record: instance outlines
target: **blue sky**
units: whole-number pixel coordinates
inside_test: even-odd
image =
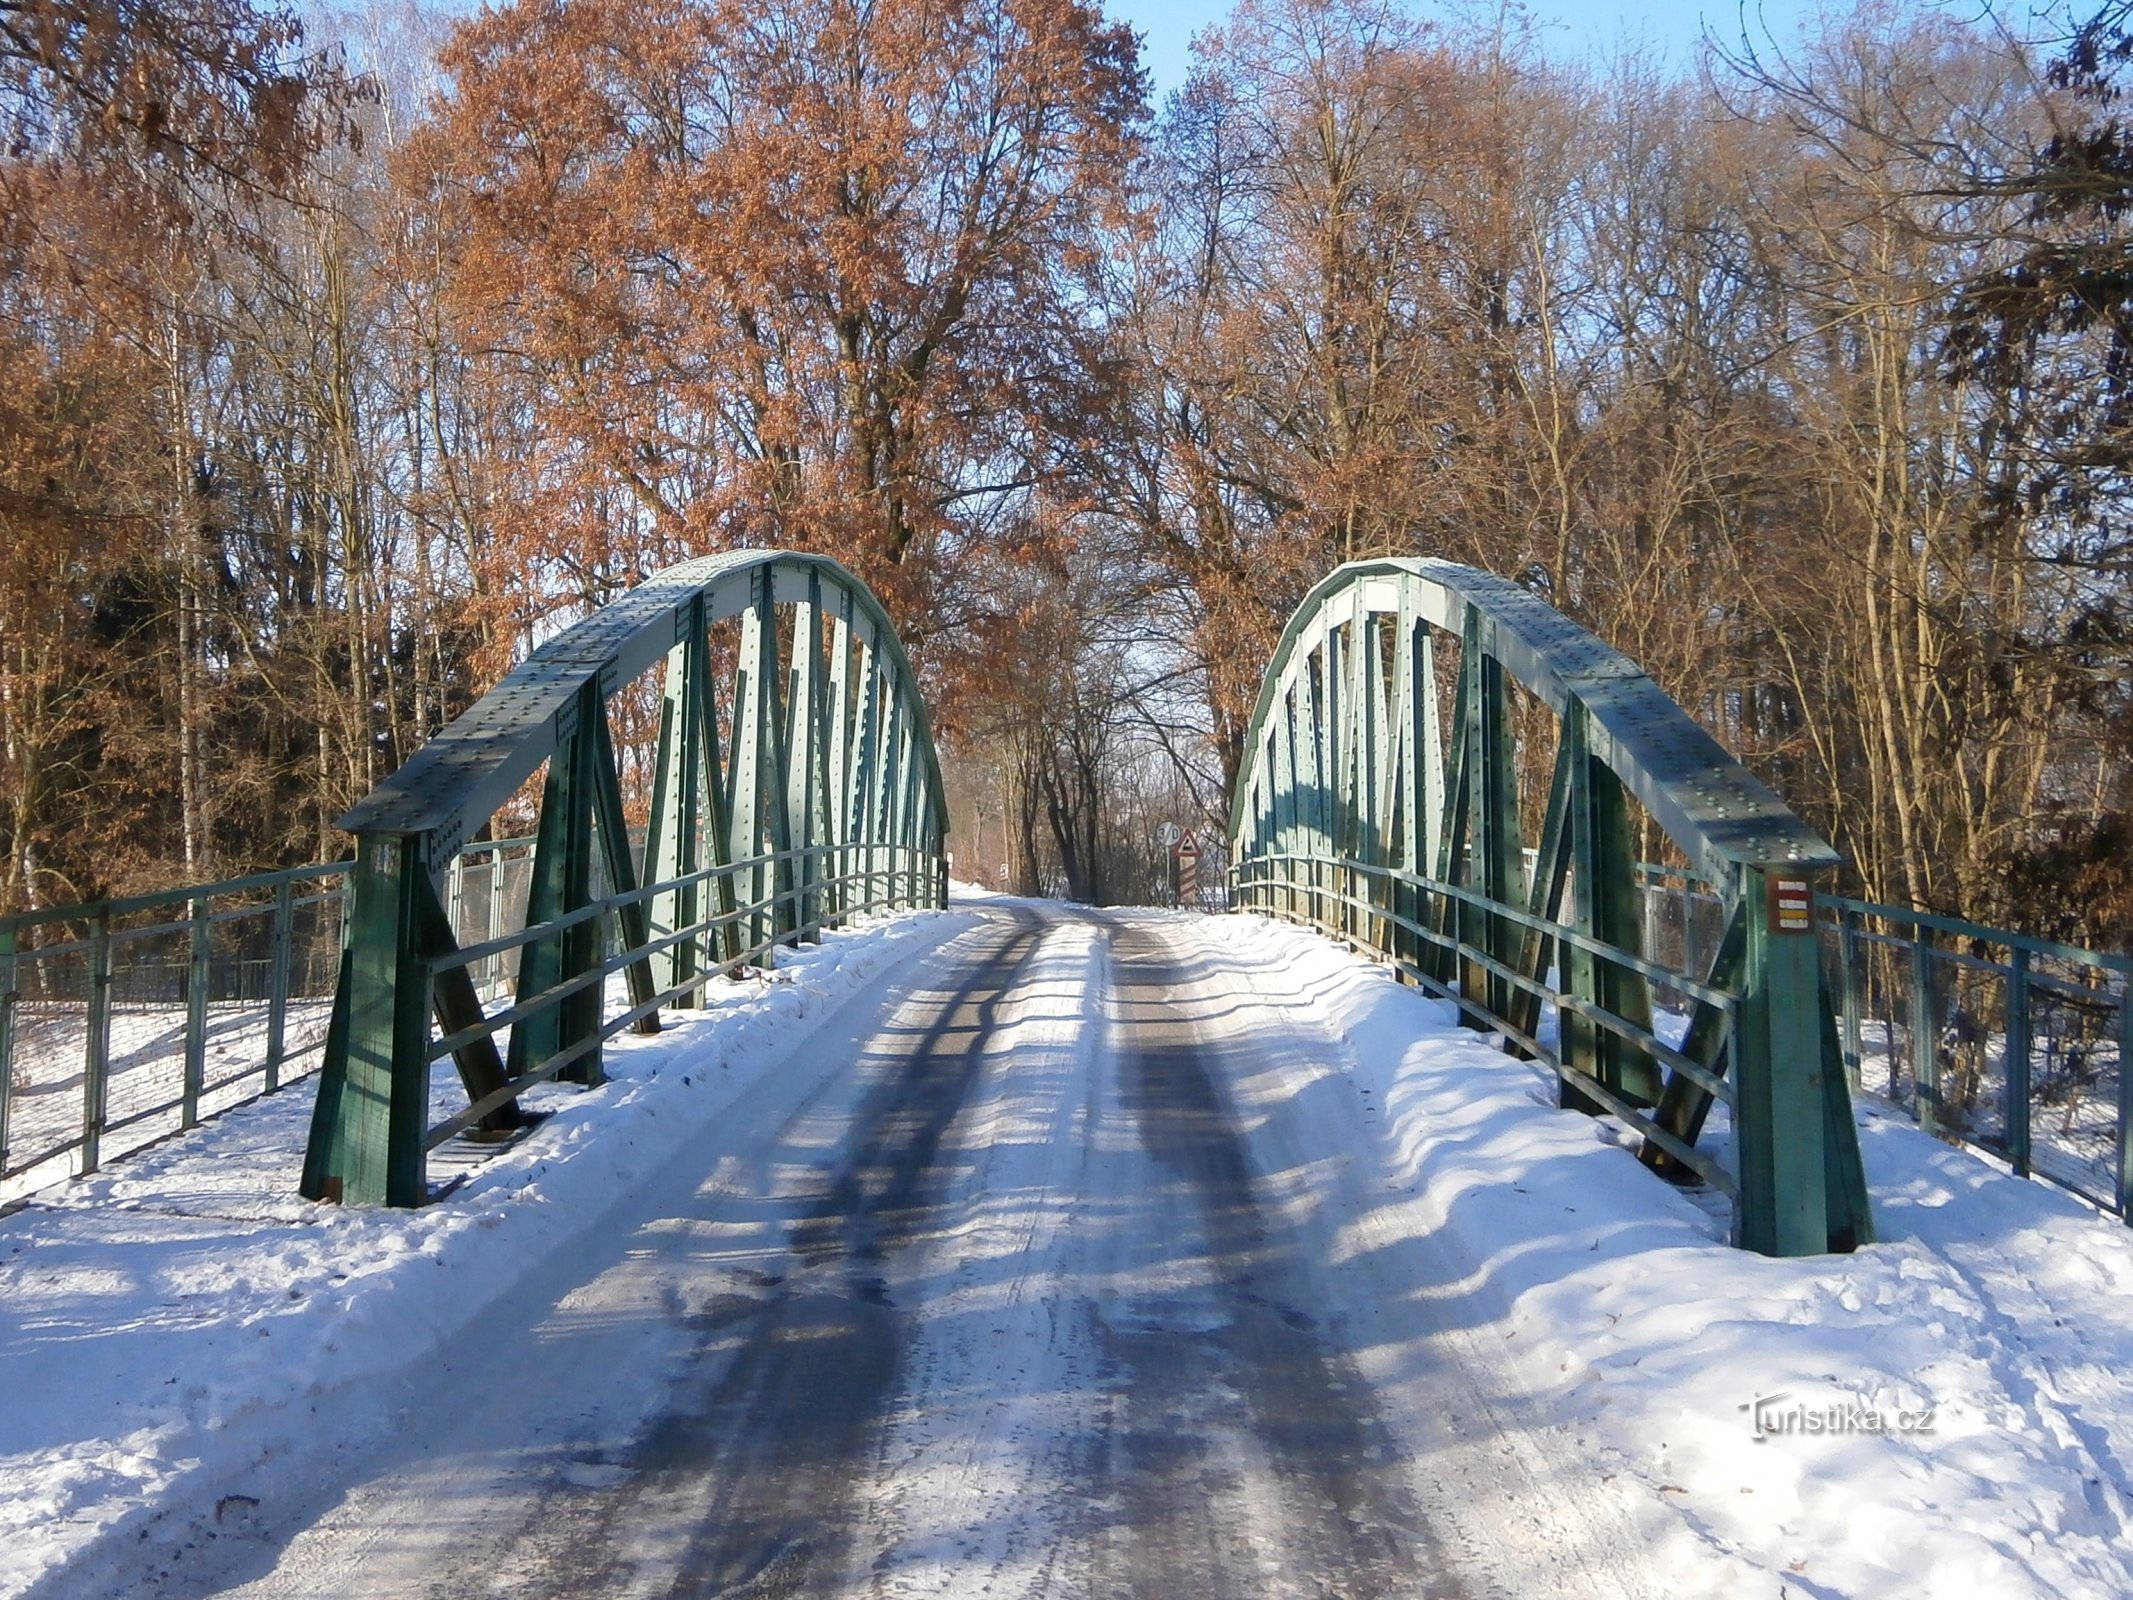
[[[1635,36],[1664,49],[1675,64],[1685,64],[1705,22],[1722,38],[1737,39],[1741,30],[1740,0],[1534,0],[1529,6],[1551,54],[1566,58],[1607,50]],[[1105,0],[1106,11],[1145,35],[1143,61],[1154,77],[1156,101],[1181,83],[1189,66],[1190,37],[1222,18],[1231,8],[1231,0]],[[1799,18],[1810,9],[1810,0],[1747,0],[1751,29],[1759,37],[1764,27],[1781,39],[1789,37]]]

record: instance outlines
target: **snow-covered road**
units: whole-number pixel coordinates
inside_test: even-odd
[[[1501,1587],[1473,1501],[1497,1501],[1530,1466],[1503,1439],[1453,1436],[1489,1420],[1467,1406],[1456,1354],[1410,1338],[1394,1386],[1439,1394],[1443,1416],[1386,1398],[1358,1358],[1351,1318],[1368,1304],[1370,1275],[1331,1260],[1343,1168],[1369,1110],[1352,1092],[1312,1095],[1312,1042],[1196,935],[1201,924],[1007,903],[806,1043],[576,1250],[534,1272],[453,1339],[449,1356],[398,1396],[403,1421],[373,1450],[334,1462],[316,1483],[234,1503],[243,1530],[183,1550],[143,1593],[288,1597],[1048,1594],[1061,1596],[1462,1595]],[[1623,1592],[1619,1573],[1595,1584],[1574,1525],[1548,1558],[1547,1592]],[[1515,1498],[1532,1509],[1553,1499],[1529,1483]]]
[[[830,939],[655,1039],[617,1040],[606,1089],[549,1091],[550,1121],[415,1214],[316,1208],[290,1198],[304,1107],[300,1090],[46,1198],[0,1225],[0,1590],[9,1599],[690,1596],[1651,1596],[2126,1595],[2133,1451],[2133,1248],[2123,1227],[1894,1123],[1862,1114],[1884,1243],[1852,1257],[1775,1263],[1727,1249],[1711,1210],[1645,1173],[1611,1124],[1552,1110],[1547,1084],[1381,972],[1308,935],[1251,918],[1089,910],[989,897]],[[1931,1418],[1924,1431],[1785,1428],[1786,1414],[1829,1404],[1854,1416]]]

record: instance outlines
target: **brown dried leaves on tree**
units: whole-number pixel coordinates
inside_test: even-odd
[[[499,526],[495,559],[531,577],[532,605],[586,602],[666,560],[707,549],[773,543],[827,551],[854,565],[917,641],[970,610],[967,579],[980,552],[1003,537],[1004,508],[1055,473],[1057,454],[1095,403],[1087,316],[1105,228],[1118,220],[1142,93],[1130,37],[1083,0],[703,2],[523,1],[466,24],[444,56],[455,91],[411,149],[402,175],[445,208],[451,263],[450,302],[471,342],[498,353],[497,383],[539,423],[522,499]]]

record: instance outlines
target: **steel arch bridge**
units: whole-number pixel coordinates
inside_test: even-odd
[[[655,1033],[661,1007],[695,1004],[709,980],[868,909],[945,903],[947,812],[928,719],[906,656],[882,607],[852,573],[826,557],[760,550],[709,556],[664,571],[544,644],[338,823],[357,838],[347,934],[301,1186],[305,1197],[410,1206],[427,1199],[426,1152],[460,1131],[520,1126],[519,1094],[550,1078],[599,1084],[601,1043],[625,1026]],[[462,947],[437,892],[462,847],[546,763],[522,929]],[[664,660],[650,815],[640,850],[627,822],[608,701]],[[428,1113],[432,1064],[453,1058],[469,1104],[434,1127]],[[713,624],[738,618],[737,660],[724,715],[714,685]],[[516,961],[515,990],[493,1011],[473,973]],[[623,973],[629,1000],[618,1016],[603,1015],[605,981]]]
[[[1555,1070],[1563,1104],[1617,1115],[1642,1135],[1646,1163],[1674,1175],[1694,1174],[1731,1198],[1736,1244],[1778,1256],[1850,1249],[1873,1236],[1856,1131],[1814,924],[1813,877],[1842,859],[1629,660],[1513,582],[1448,561],[1387,559],[1345,565],[1312,590],[1289,623],[1263,681],[1233,795],[1231,838],[1238,904],[1312,925],[1391,960],[1404,977],[1457,1004],[1465,1019]],[[1689,864],[1676,877],[1722,906],[1724,935],[1693,973],[1658,965],[1642,946],[1648,875],[1634,854],[1634,800]],[[1534,852],[1524,847],[1513,684],[1557,718],[1556,751]],[[1714,1102],[1730,1108],[1730,1155],[1698,1147]],[[1678,998],[1689,1017],[1678,1035],[1654,1015],[1654,989]],[[1450,682],[1448,714],[1440,714],[1440,664]]]

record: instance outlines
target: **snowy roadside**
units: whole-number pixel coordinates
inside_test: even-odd
[[[163,1507],[216,1494],[215,1485],[254,1463],[290,1452],[355,1444],[367,1414],[361,1391],[431,1359],[477,1312],[579,1236],[853,998],[878,989],[902,965],[929,958],[977,922],[969,912],[908,914],[781,957],[774,977],[716,988],[706,1011],[679,1016],[657,1037],[618,1036],[607,1048],[609,1085],[594,1093],[554,1088],[528,1100],[554,1113],[535,1135],[474,1168],[447,1203],[412,1213],[311,1206],[294,1195],[313,1092],[302,1084],[99,1174],[48,1192],[0,1224],[0,1597],[17,1595]]]
[[[1233,982],[1276,1004],[1302,1047],[1240,1098],[1269,1118],[1329,1080],[1344,1083],[1369,1154],[1357,1153],[1356,1209],[1327,1202],[1322,1181],[1300,1202],[1324,1214],[1332,1259],[1390,1292],[1349,1336],[1375,1351],[1377,1379],[1399,1393],[1410,1328],[1454,1326],[1496,1377],[1507,1420],[1582,1449],[1590,1475],[1553,1484],[1561,1495],[1613,1502],[1614,1535],[1677,1595],[2100,1597],[2133,1594],[2133,1235],[2115,1220],[1868,1107],[1860,1117],[1882,1243],[1850,1257],[1774,1262],[1730,1249],[1710,1212],[1637,1166],[1620,1127],[1553,1110],[1552,1079],[1450,1026],[1452,1012],[1317,937],[1257,917],[1205,918],[1196,936],[1216,967],[1243,966]],[[1419,1379],[1399,1394],[1411,1412],[1440,1402]],[[1548,1521],[1553,1507],[1504,1504],[1504,1515]]]

